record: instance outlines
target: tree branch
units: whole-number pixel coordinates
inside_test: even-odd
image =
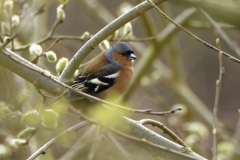
[[[14,72],[20,75],[27,80],[30,80],[33,84],[37,84],[39,86],[43,86],[47,92],[52,93],[56,93],[56,91],[64,90],[66,88],[70,88],[70,87],[58,81],[51,75],[47,75],[43,70],[32,64],[26,60],[7,49],[1,50],[0,59],[0,64]],[[119,114],[115,114],[114,120],[121,122],[122,125],[117,127],[112,127],[113,131],[123,132],[117,134],[126,134],[131,135],[137,138],[138,140],[143,138],[147,141],[153,145],[149,145],[151,146],[146,145],[145,150],[146,149],[150,152],[152,152],[151,148],[156,145],[160,145],[169,149],[167,149],[163,149],[164,154],[171,159],[171,153],[169,153],[169,150],[170,149],[180,152],[186,151],[187,150],[183,147],[159,135],[138,123],[138,122],[122,116],[118,113]],[[193,152],[189,152],[185,154],[194,156],[200,159],[205,159]],[[107,121],[108,125],[105,124],[104,126],[109,127],[111,125],[111,121]],[[161,156],[159,152],[155,152],[156,155]],[[79,96],[84,93],[78,92]]]
[[[152,126],[156,126],[161,129],[163,130],[163,132],[170,136],[174,141],[183,146],[187,148],[189,147],[183,142],[185,141],[183,141],[173,132],[169,129],[163,124],[157,121],[149,119],[143,119],[138,122],[141,123],[143,125],[147,124],[151,124]]]

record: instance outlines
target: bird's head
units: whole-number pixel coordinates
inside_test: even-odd
[[[132,62],[136,59],[138,58],[134,55],[134,51],[133,50],[127,43],[123,42],[120,42],[115,44],[105,52],[107,59],[112,63],[117,63],[121,65],[132,65]]]

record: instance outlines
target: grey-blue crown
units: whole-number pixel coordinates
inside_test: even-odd
[[[123,42],[118,42],[120,43],[116,43],[112,48],[113,51],[116,52],[123,52],[121,51],[126,52],[131,52],[129,51],[133,52],[133,50],[127,43]]]
[[[108,59],[111,60],[112,58],[112,53],[117,52],[130,52],[134,53],[133,49],[126,43],[124,42],[120,42],[118,43],[117,43],[107,50],[106,51],[105,53]]]

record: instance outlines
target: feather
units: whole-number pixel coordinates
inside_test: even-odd
[[[77,77],[76,77],[74,81],[71,85],[74,88],[80,89],[84,92],[90,94],[98,93],[107,89],[112,86],[115,82],[117,77],[118,77],[119,73],[119,71],[112,73],[112,71],[107,71],[108,75],[104,74],[103,76],[97,75],[97,76],[93,74],[89,74],[83,75],[81,74]],[[106,69],[105,67],[104,69]]]
[[[105,76],[103,77],[110,79],[116,79],[119,74],[119,72],[116,72],[116,73]]]
[[[109,84],[102,81],[98,78],[94,78],[94,79],[89,80],[89,82],[97,85],[107,85]],[[101,78],[101,77],[100,76],[100,78]]]

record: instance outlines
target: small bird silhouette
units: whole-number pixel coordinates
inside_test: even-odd
[[[134,71],[133,66],[133,61],[137,58],[134,54],[133,50],[127,43],[123,42],[119,42],[114,45],[110,48],[100,54],[93,59],[88,62],[81,73],[76,77],[70,85],[74,88],[80,91],[94,96],[103,99],[110,95],[113,97],[117,98],[125,92],[129,86],[133,76]],[[67,96],[68,101],[74,101],[75,97],[72,93]],[[79,100],[79,96],[75,99]]]
[[[105,99],[108,96],[114,97],[116,99],[120,96],[126,91],[130,84],[134,73],[133,62],[137,57],[134,54],[133,50],[126,42],[120,42],[115,44],[110,48],[103,52],[88,62],[86,64],[83,70],[70,84],[71,87],[80,91],[91,95],[101,99]],[[84,105],[89,105],[89,100],[85,98],[78,94],[69,91],[62,94],[61,97],[64,97],[67,102],[78,104],[76,103],[81,103]],[[52,99],[44,104],[45,107],[59,100],[58,96],[56,99]]]

